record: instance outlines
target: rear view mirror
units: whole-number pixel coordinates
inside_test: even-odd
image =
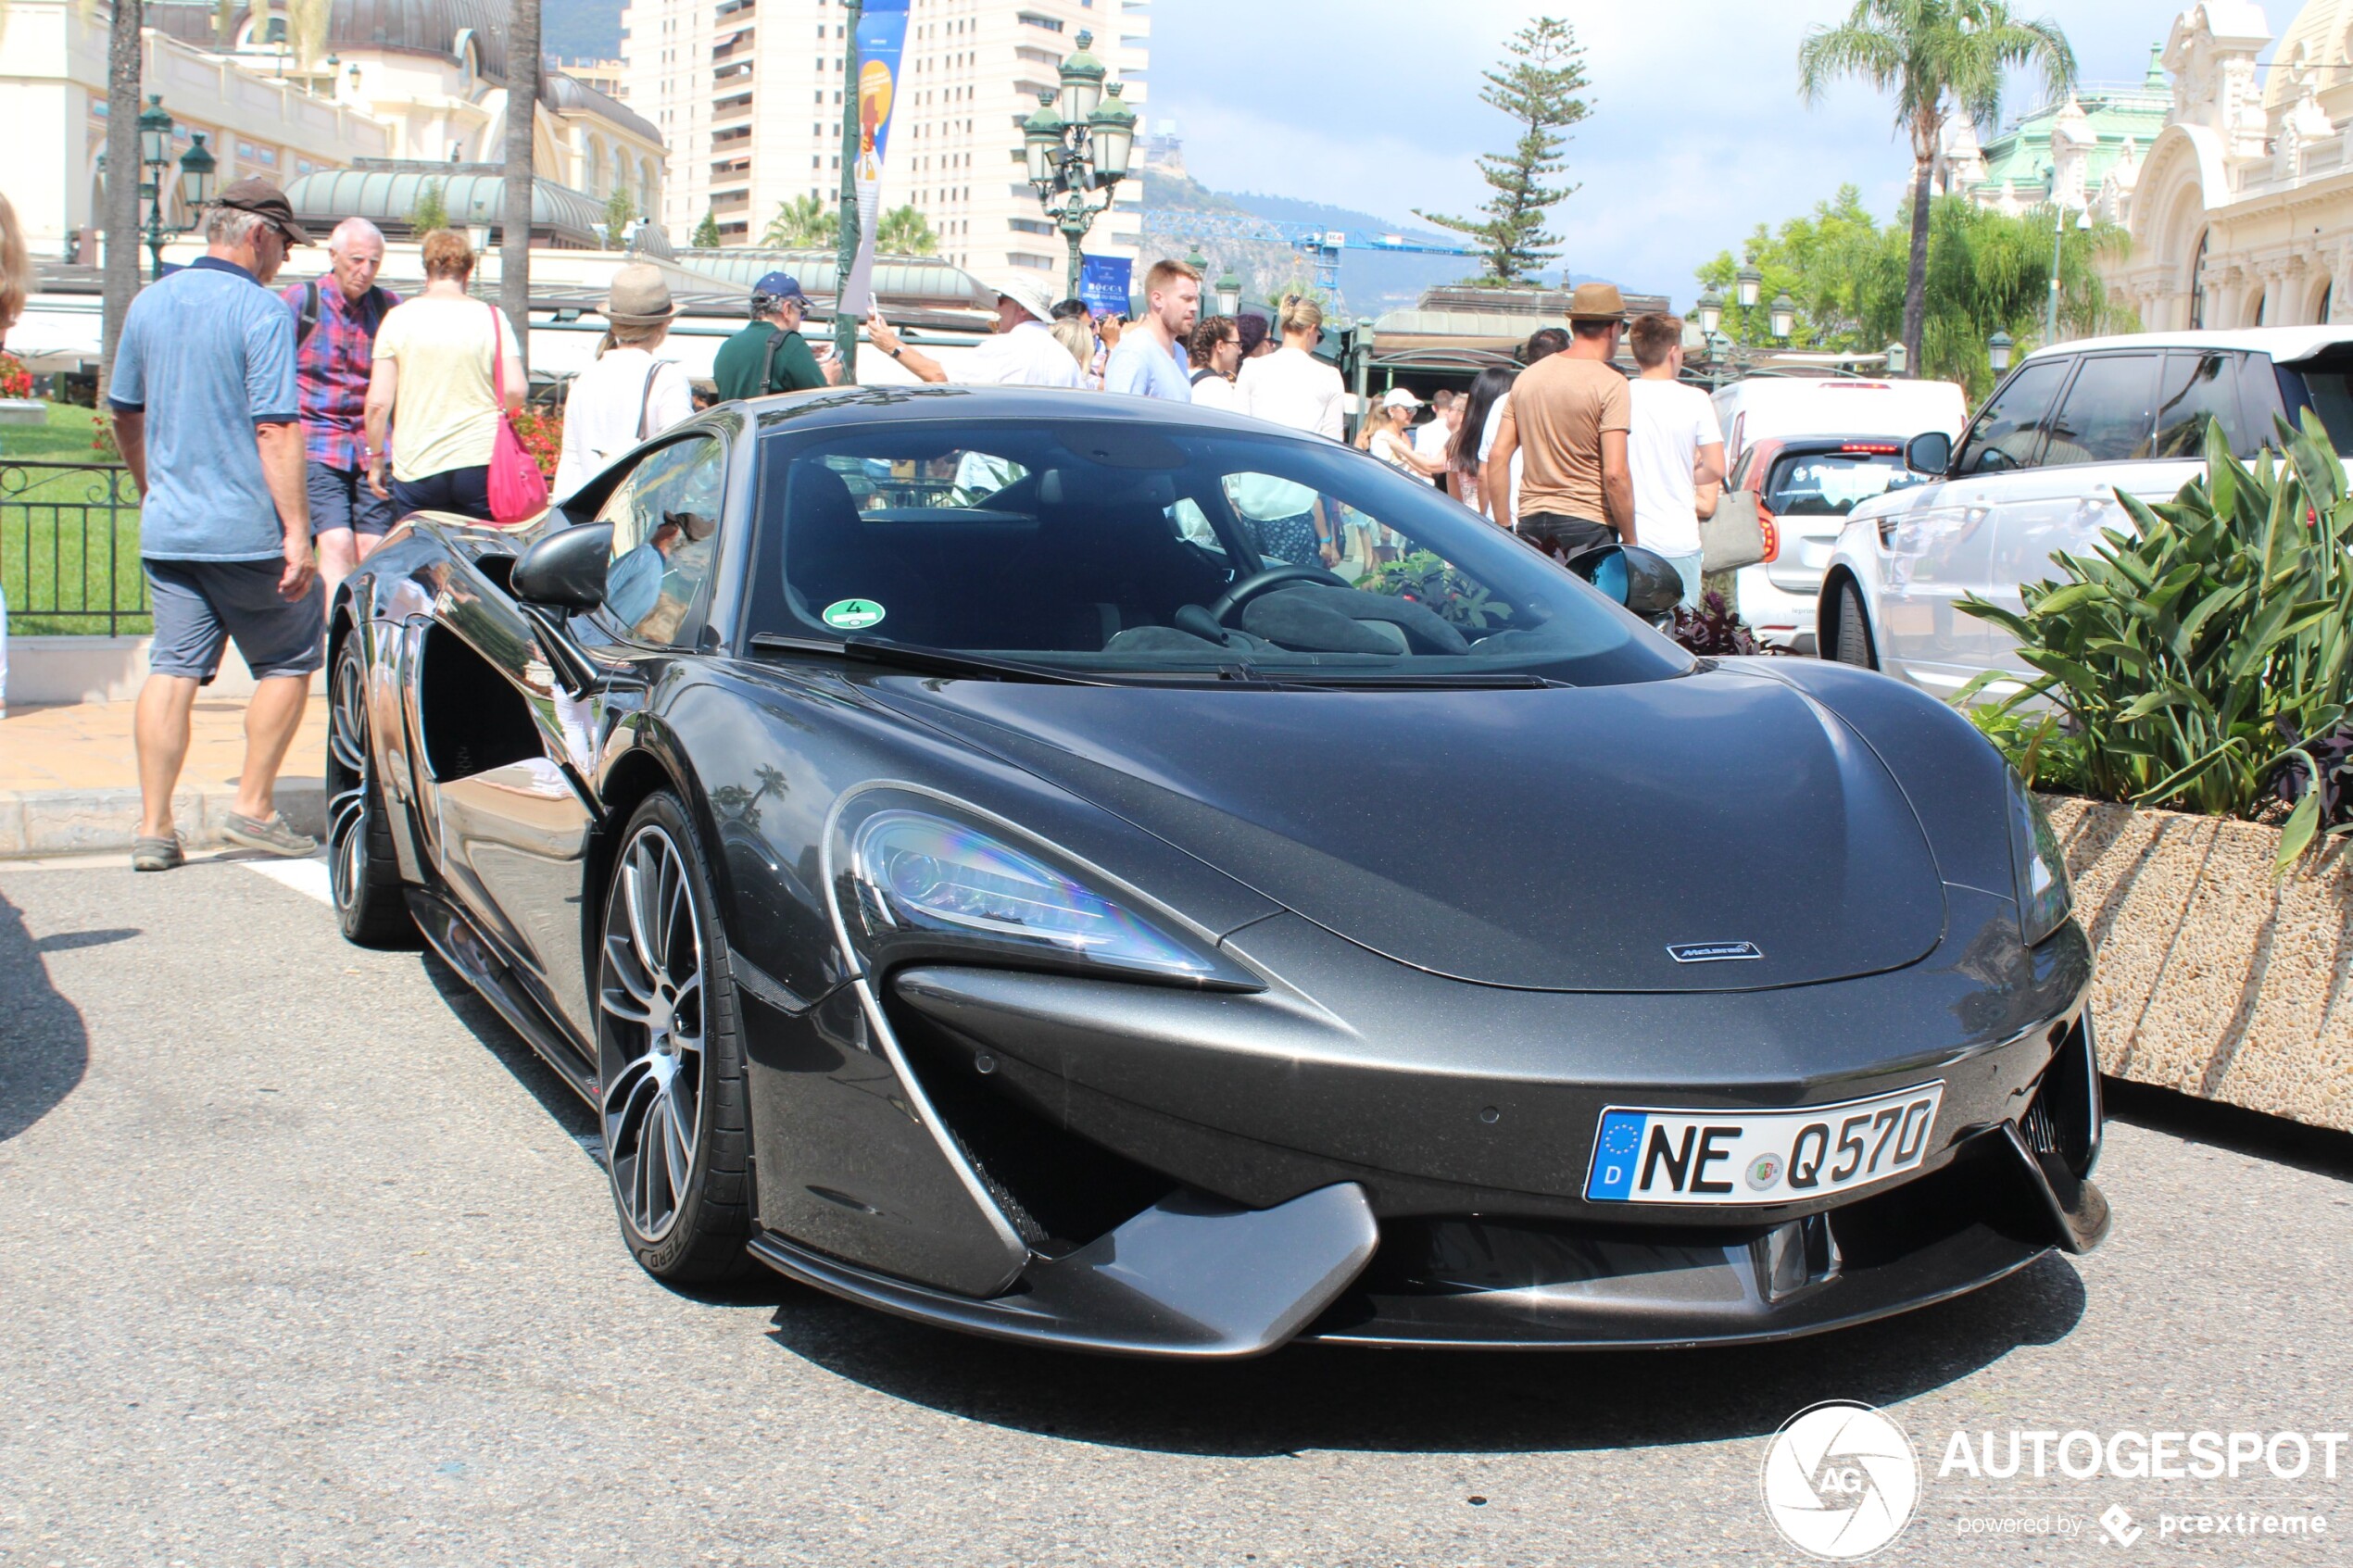
[[[1667,619],[1683,600],[1684,582],[1676,569],[1658,554],[1638,546],[1604,546],[1580,553],[1567,561],[1568,569],[1633,613],[1653,621]]]
[[[604,600],[614,532],[611,523],[577,526],[548,534],[529,547],[510,575],[510,590],[519,602],[564,612],[595,610]]]
[[[1950,469],[1955,444],[1951,435],[1942,431],[1931,431],[1915,436],[1906,445],[1904,455],[1906,468],[1915,473],[1944,478]]]

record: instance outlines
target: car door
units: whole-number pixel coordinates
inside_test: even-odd
[[[2049,482],[2037,469],[2047,422],[2077,365],[2071,356],[2030,359],[1997,390],[1969,431],[1945,483],[1922,490],[1919,501],[1878,516],[1882,554],[1880,645],[1882,662],[1928,690],[1949,696],[1984,668],[1999,648],[1990,626],[1957,608],[1963,595],[1985,595],[1993,586],[1995,511],[2034,498]]]

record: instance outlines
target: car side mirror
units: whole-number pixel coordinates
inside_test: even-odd
[[[1568,568],[1605,595],[1645,620],[1655,621],[1669,618],[1683,599],[1684,584],[1680,573],[1660,555],[1637,546],[1604,546],[1579,553],[1567,562]]]
[[[603,603],[615,529],[610,522],[571,527],[549,534],[531,546],[513,568],[509,579],[511,593],[518,602],[565,612],[594,610]]]
[[[1931,431],[1915,436],[1906,444],[1904,455],[1906,468],[1916,473],[1943,478],[1948,473],[1954,454],[1954,438],[1944,431]]]

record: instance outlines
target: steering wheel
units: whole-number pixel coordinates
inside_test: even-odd
[[[1334,581],[1334,575],[1320,566],[1286,564],[1255,572],[1232,584],[1208,607],[1208,613],[1221,624],[1236,609],[1275,586],[1292,581],[1313,581],[1328,584]]]

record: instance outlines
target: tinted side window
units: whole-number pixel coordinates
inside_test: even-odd
[[[2250,450],[2243,416],[2240,382],[2243,366],[2241,356],[2230,353],[2177,351],[2167,357],[2158,419],[2157,456],[2167,458],[2196,458],[2204,457],[2207,426],[2210,419],[2220,419],[2233,453],[2245,454]]]
[[[2301,426],[2300,415],[2292,384],[2293,373],[2276,365],[2267,354],[2249,354],[2245,358],[2240,381],[2241,399],[2246,440],[2245,446],[2233,448],[2242,457],[2251,456],[2263,445],[2278,445],[2276,420],[2284,416],[2293,430]]]
[[[608,573],[605,612],[638,640],[652,643],[674,643],[715,560],[724,475],[725,448],[716,438],[680,441],[648,454],[610,495],[597,520],[614,524],[613,560]]]
[[[1963,451],[1953,470],[1957,476],[2002,473],[2032,466],[2045,419],[2075,362],[2070,358],[2037,360],[2021,367],[1995,394],[1972,426]]]
[[[2041,466],[2053,467],[2085,463],[2144,460],[2150,456],[2159,356],[2151,354],[2087,357],[2051,426]]]

